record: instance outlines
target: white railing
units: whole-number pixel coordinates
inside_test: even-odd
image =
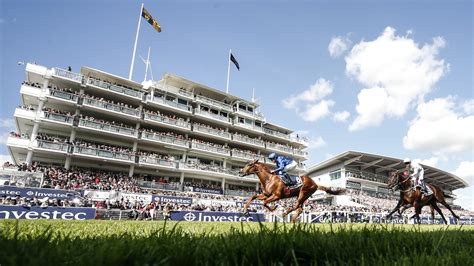
[[[135,158],[135,156],[130,152],[105,150],[92,147],[89,147],[75,146],[73,150],[73,154],[78,154],[92,156],[110,159],[124,160],[125,161],[134,162]]]
[[[136,129],[132,128],[123,127],[115,125],[100,122],[96,121],[93,121],[85,119],[80,119],[79,124],[79,126],[100,130],[107,131],[107,132],[121,134],[130,136],[135,137],[137,136],[136,131],[137,133]]]
[[[191,147],[194,149],[198,149],[207,151],[211,152],[225,155],[229,156],[230,155],[230,151],[228,150],[230,149],[213,146],[209,144],[201,143],[193,141],[191,143]]]
[[[102,101],[95,99],[86,97],[84,100],[83,104],[84,104],[100,108],[129,115],[133,116],[138,117],[140,113],[139,110],[119,105]]]
[[[138,183],[141,188],[147,188],[161,190],[171,190],[180,191],[181,189],[181,185],[178,183],[164,183],[149,181],[139,180]]]
[[[162,166],[176,168],[176,162],[169,160],[167,160],[150,156],[146,156],[140,155],[139,158],[139,163],[143,163],[155,165],[160,165]]]
[[[201,102],[206,103],[212,106],[214,106],[220,109],[223,109],[229,112],[233,111],[232,110],[232,106],[228,104],[222,102],[209,98],[200,95],[196,95],[196,100]]]
[[[263,157],[257,154],[256,154],[249,152],[239,150],[235,149],[232,149],[232,157],[236,157],[244,159],[252,160],[257,159],[262,160],[263,158]]]
[[[249,125],[244,123],[240,123],[236,118],[234,121],[234,126],[238,126],[246,128],[252,130],[260,132],[263,132],[263,128],[262,127],[258,127],[253,125]]]
[[[308,152],[306,151],[305,151],[294,149],[294,154],[300,156],[306,157],[308,156]]]
[[[167,124],[184,128],[189,129],[191,128],[191,124],[185,120],[175,119],[165,116],[153,114],[151,113],[145,112],[145,119],[153,120],[154,121]]]
[[[184,147],[189,147],[189,141],[185,139],[181,139],[177,137],[173,136],[162,135],[150,132],[143,132],[142,135],[142,139],[145,139],[153,141],[157,141],[171,144],[178,145]]]
[[[247,136],[235,134],[233,134],[232,139],[236,141],[246,142],[247,143],[259,146],[264,147],[265,144],[264,141],[263,141],[259,139],[251,138]]]
[[[80,74],[71,72],[63,69],[57,68],[53,68],[54,72],[54,74],[53,75],[69,79],[77,82],[82,83],[83,79],[83,76]]]
[[[211,134],[212,135],[217,135],[224,138],[230,139],[231,135],[230,133],[225,131],[226,130],[218,130],[211,128],[210,128],[196,124],[194,124],[193,127],[193,131],[194,131]]]
[[[108,90],[128,96],[135,97],[133,98],[141,99],[142,97],[142,92],[128,88],[118,85],[112,84],[108,82],[93,78],[89,77],[87,81],[87,84],[91,85]]]

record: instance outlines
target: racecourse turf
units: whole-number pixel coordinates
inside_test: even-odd
[[[0,220],[0,265],[171,265],[175,266],[188,265],[474,265],[474,226],[406,225],[321,224],[308,224],[205,222],[122,221],[114,221]]]

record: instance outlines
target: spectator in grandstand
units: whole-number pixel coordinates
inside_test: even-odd
[[[277,168],[275,170],[271,171],[272,174],[276,174],[279,175],[282,180],[285,184],[285,185],[289,186],[296,185],[292,181],[288,173],[287,172],[292,170],[296,168],[298,163],[291,158],[282,156],[275,153],[271,153],[268,157],[272,162],[276,163]]]

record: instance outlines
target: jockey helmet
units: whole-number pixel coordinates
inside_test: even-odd
[[[268,158],[272,160],[276,158],[277,157],[276,153],[272,153],[270,154],[269,154]]]
[[[405,158],[403,162],[404,164],[408,164],[412,162],[411,161],[410,158]]]

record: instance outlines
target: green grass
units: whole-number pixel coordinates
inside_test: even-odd
[[[1,220],[0,225],[0,265],[7,265],[133,265],[306,265],[310,264],[317,265],[474,265],[474,227],[428,225],[424,226],[390,225],[368,225],[290,224],[252,223],[177,222],[101,221],[68,221],[46,220],[26,221]]]

